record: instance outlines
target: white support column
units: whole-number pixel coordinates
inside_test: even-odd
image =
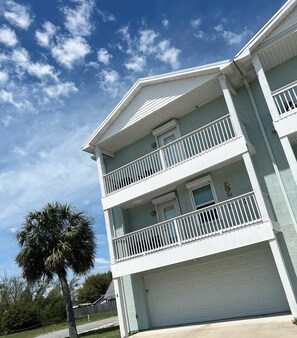
[[[127,315],[126,313],[125,302],[124,292],[121,278],[114,278],[114,285],[116,301],[119,321],[120,331],[121,338],[127,337],[129,333]]]
[[[106,227],[107,239],[109,248],[110,260],[111,264],[114,264],[115,262],[115,256],[113,242],[114,233],[113,230],[114,229],[113,224],[113,217],[111,209],[104,211],[104,215]]]
[[[248,152],[244,154],[243,153],[243,158],[247,172],[249,176],[252,187],[253,190],[256,197],[257,202],[259,206],[261,214],[264,220],[268,220],[269,218],[268,212],[258,180],[252,161],[250,154]]]
[[[252,62],[255,70],[264,96],[268,107],[270,111],[273,121],[275,121],[279,120],[280,116],[273,98],[270,87],[268,82],[263,68],[260,59],[257,54],[252,57]]]
[[[293,176],[296,183],[297,185],[297,161],[294,153],[290,142],[287,136],[280,139],[284,151],[289,165]]]
[[[98,171],[99,181],[101,189],[101,196],[104,197],[105,197],[106,194],[104,180],[103,176],[106,172],[105,164],[104,164],[102,151],[100,147],[97,144],[95,147],[95,154],[97,166]]]
[[[288,302],[293,318],[297,318],[297,305],[292,286],[286,267],[280,250],[279,245],[276,238],[269,241],[270,246],[276,265],[283,286]]]
[[[221,87],[225,100],[230,116],[231,121],[234,129],[237,136],[243,135],[243,131],[240,124],[236,111],[231,92],[229,88],[232,84],[228,84],[226,77],[222,74],[219,75],[219,80]],[[235,92],[234,88],[232,92]]]

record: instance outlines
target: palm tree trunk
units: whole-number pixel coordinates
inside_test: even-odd
[[[58,275],[60,282],[61,286],[64,300],[66,306],[67,322],[68,320],[69,336],[71,338],[77,338],[78,336],[75,319],[72,303],[70,291],[66,277],[66,273],[61,273]]]

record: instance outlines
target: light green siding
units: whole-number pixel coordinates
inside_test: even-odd
[[[150,324],[150,320],[146,294],[144,282],[144,278],[138,274],[133,275],[128,275],[123,277],[123,286],[125,295],[126,305],[126,309],[128,317],[129,325],[129,331],[132,332],[149,329],[151,325]]]

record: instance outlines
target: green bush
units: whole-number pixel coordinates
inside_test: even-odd
[[[56,323],[64,321],[66,318],[66,310],[64,302],[62,297],[56,299],[54,299],[44,307],[41,311],[41,318],[44,323]]]
[[[8,331],[13,331],[20,330],[32,327],[41,324],[40,315],[39,317],[38,311],[33,304],[29,303],[20,302],[13,305],[9,307],[7,311],[4,314],[2,320],[2,329]]]

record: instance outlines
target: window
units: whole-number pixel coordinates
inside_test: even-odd
[[[215,204],[217,200],[216,199],[215,191],[211,179],[209,175],[207,176],[189,183],[186,186],[189,191],[193,206],[193,209],[196,210],[202,209]],[[216,209],[211,209],[200,213],[200,223],[206,223],[218,219],[218,217]]]

